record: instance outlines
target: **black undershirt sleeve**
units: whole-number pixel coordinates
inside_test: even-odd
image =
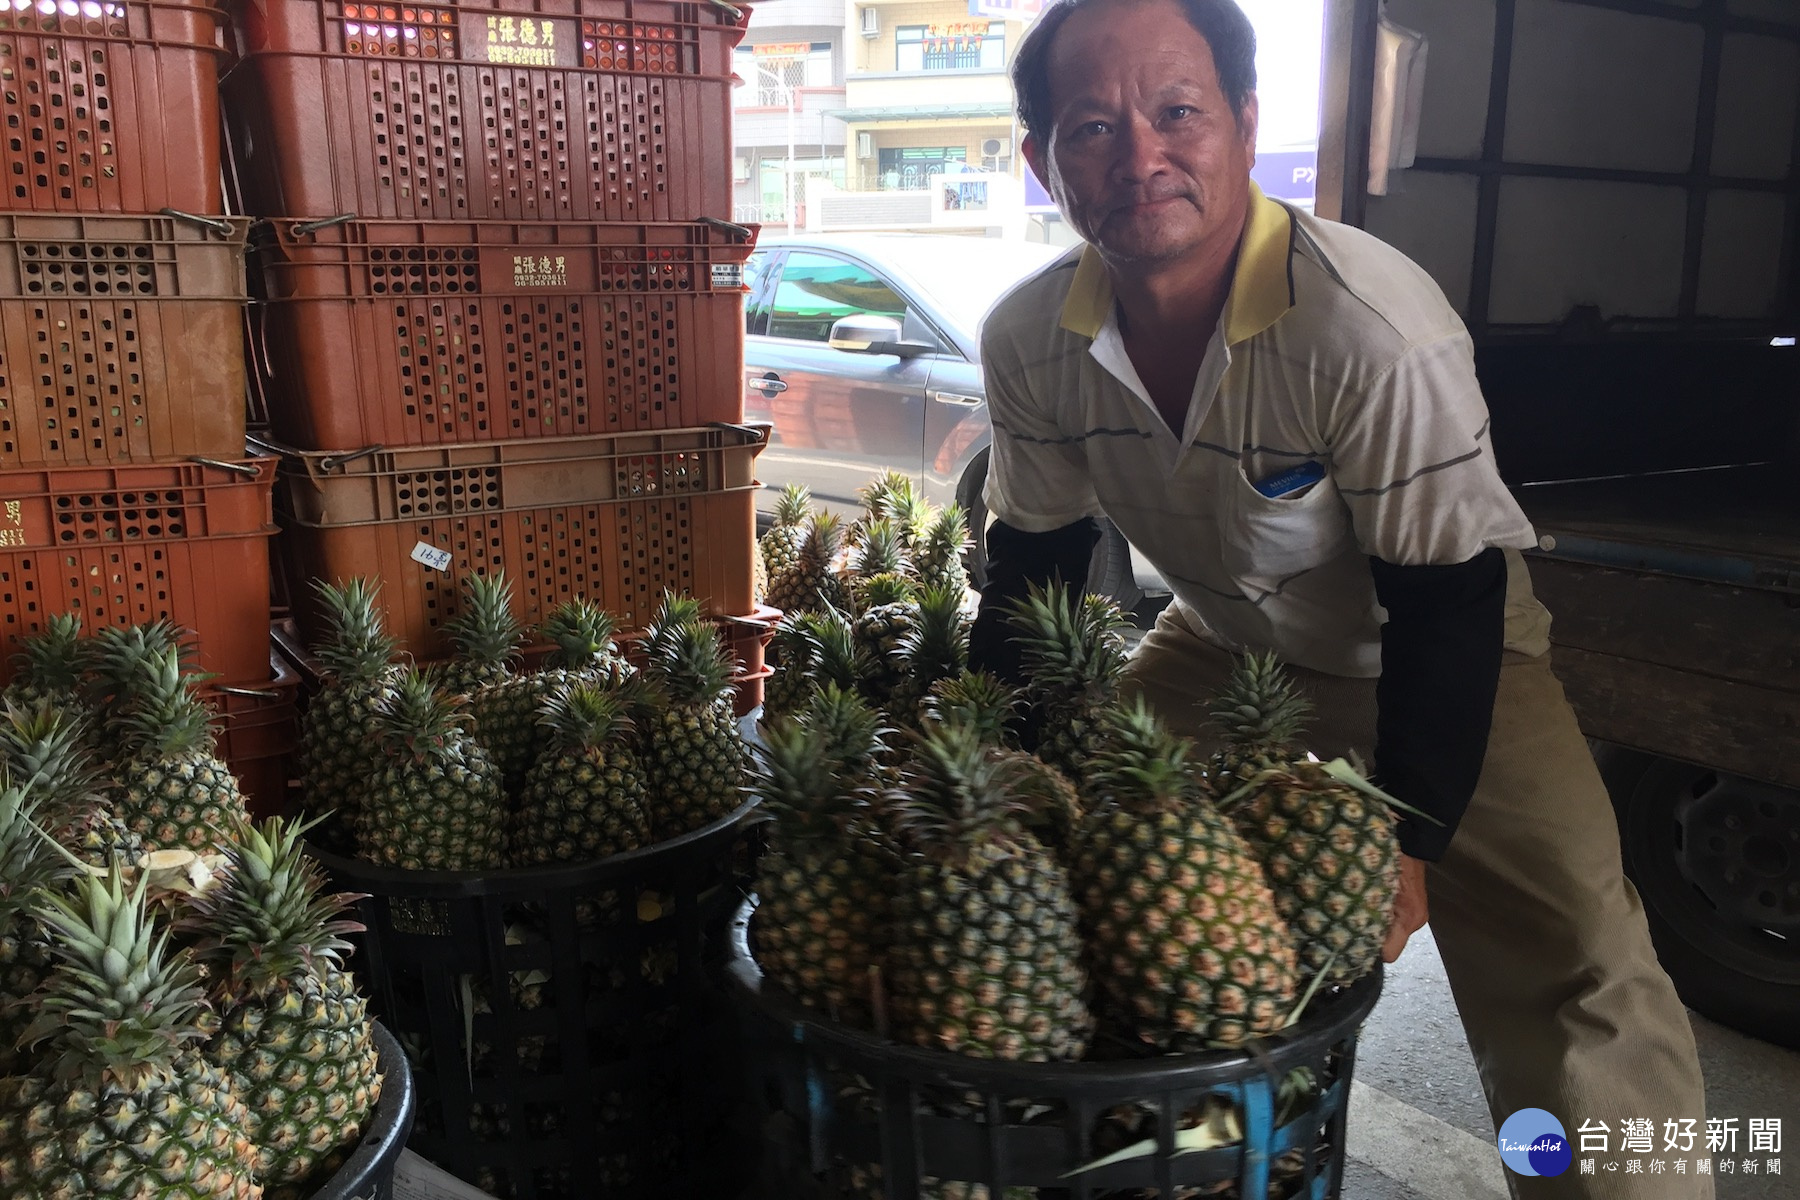
[[[1502,550],[1491,548],[1460,565],[1399,566],[1371,558],[1375,591],[1389,618],[1382,631],[1382,665],[1377,691],[1376,782],[1397,799],[1434,817],[1440,824],[1404,816],[1397,831],[1403,851],[1413,857],[1435,862],[1443,855],[1478,783],[1490,730],[1503,648],[1507,568]]]
[[[1084,519],[1048,532],[1036,533],[1022,531],[996,520],[987,533],[987,579],[981,591],[980,606],[970,634],[969,658],[972,669],[989,671],[1009,684],[1024,682],[1020,656],[1005,622],[1005,611],[1012,600],[1025,598],[1031,584],[1045,586],[1056,579],[1086,583],[1094,548],[1100,536],[1097,523],[1091,518]]]

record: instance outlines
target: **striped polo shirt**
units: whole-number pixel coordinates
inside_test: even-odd
[[[1402,565],[1457,564],[1493,546],[1513,550],[1534,544],[1533,529],[1497,474],[1468,332],[1433,280],[1404,255],[1360,230],[1304,214],[1268,199],[1255,185],[1228,301],[1210,338],[1183,431],[1168,428],[1126,355],[1107,271],[1092,248],[1077,249],[1008,293],[987,317],[981,350],[994,440],[985,498],[993,516],[1023,531],[1049,531],[1090,515],[1104,515],[1159,569],[1173,592],[1219,643],[1233,650],[1268,648],[1295,664],[1343,676],[1379,675],[1381,610],[1367,557]],[[1548,617],[1532,597],[1521,558],[1509,552],[1508,648],[1534,655],[1547,649]],[[1268,481],[1305,462],[1323,467],[1323,477],[1303,490],[1270,497]]]

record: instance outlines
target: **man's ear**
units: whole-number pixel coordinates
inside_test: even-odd
[[[1033,174],[1046,191],[1054,194],[1051,186],[1049,166],[1042,144],[1033,133],[1027,133],[1021,143],[1021,150]]]
[[[1249,163],[1253,166],[1256,160],[1256,147],[1259,116],[1258,95],[1252,91],[1246,94],[1242,112],[1238,115],[1238,126],[1240,135],[1244,143]]]

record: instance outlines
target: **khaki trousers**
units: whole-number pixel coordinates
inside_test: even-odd
[[[1611,804],[1548,657],[1508,653],[1503,665],[1489,743],[1478,788],[1445,857],[1426,871],[1431,924],[1496,1126],[1521,1107],[1545,1108],[1565,1125],[1576,1159],[1567,1173],[1554,1178],[1506,1175],[1519,1200],[1698,1200],[1714,1195],[1710,1176],[1662,1174],[1626,1174],[1632,1158],[1705,1158],[1704,1090],[1692,1030],[1683,1006],[1655,957],[1640,900],[1623,873]],[[1135,651],[1127,671],[1128,691],[1141,693],[1174,730],[1194,738],[1207,753],[1218,743],[1204,706],[1232,666],[1232,657],[1201,636],[1199,623],[1173,602]],[[1304,745],[1325,760],[1353,750],[1371,762],[1375,727],[1375,681],[1290,669],[1316,707]],[[1622,1121],[1629,1118],[1653,1119],[1658,1154],[1621,1154]],[[1692,1119],[1699,1134],[1691,1152],[1664,1151],[1665,1120]],[[1608,1126],[1610,1154],[1584,1153],[1578,1127],[1592,1119]],[[1583,1157],[1595,1158],[1595,1175],[1580,1174]]]

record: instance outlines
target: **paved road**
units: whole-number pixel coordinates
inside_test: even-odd
[[[1505,1200],[1507,1193],[1480,1084],[1452,1003],[1435,944],[1426,936],[1415,938],[1400,962],[1389,969],[1386,990],[1363,1033],[1350,1115],[1349,1168],[1344,1200]],[[1787,1200],[1800,1194],[1800,1058],[1799,1055],[1732,1032],[1690,1013],[1706,1074],[1709,1116],[1739,1119],[1739,1148],[1744,1151],[1749,1119],[1782,1119],[1781,1175],[1720,1175],[1715,1178],[1718,1200]]]

